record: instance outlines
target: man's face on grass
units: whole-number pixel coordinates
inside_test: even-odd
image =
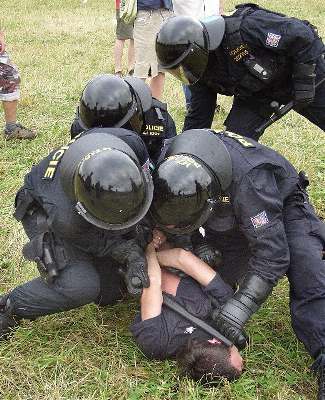
[[[230,356],[230,361],[231,365],[235,368],[240,372],[242,372],[243,368],[243,360],[236,346],[232,345],[229,350]],[[214,339],[209,339],[208,342],[212,345],[219,345],[222,343],[216,338],[212,338]]]

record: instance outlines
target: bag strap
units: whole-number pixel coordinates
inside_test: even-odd
[[[163,304],[181,316],[194,324],[205,332],[218,339],[224,343],[227,347],[231,347],[233,344],[232,342],[211,326],[199,318],[194,316],[190,313],[177,302],[173,299],[171,295],[163,292]]]

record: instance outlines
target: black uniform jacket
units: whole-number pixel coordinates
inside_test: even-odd
[[[217,248],[228,239],[235,245],[232,251],[236,253],[236,240],[243,239],[249,248],[249,270],[275,285],[286,272],[289,266],[290,258],[284,223],[285,208],[289,201],[298,191],[299,176],[292,164],[277,152],[255,141],[231,132],[216,132],[228,149],[232,162],[232,182],[227,191],[220,196],[214,211],[203,226],[206,233],[206,239],[213,242]],[[165,152],[161,156],[162,160]]]
[[[232,182],[228,190],[220,198],[215,211],[209,218],[204,227],[207,233],[207,237],[215,236],[221,240],[226,233],[231,236],[240,232],[247,240],[250,252],[249,269],[274,284],[285,274],[289,266],[290,256],[283,220],[286,204],[291,196],[297,192],[298,188],[299,177],[294,167],[283,157],[275,151],[255,141],[230,132],[217,133],[228,149],[232,162],[233,175]]]
[[[219,93],[227,95],[237,95],[243,97],[248,97],[254,95],[255,98],[268,99],[272,96],[272,100],[277,99],[284,104],[292,98],[292,76],[294,64],[315,63],[325,51],[325,47],[312,25],[305,21],[289,17],[254,6],[244,4],[239,6],[232,16],[225,16],[226,26],[226,33],[219,48],[209,54],[208,66],[200,82],[214,89]]]
[[[50,161],[58,158],[58,155],[62,154],[75,139],[73,139],[69,144],[53,151],[36,165],[31,170],[25,177],[24,186],[18,193],[24,192],[25,197],[30,198],[30,202],[35,206],[41,207],[47,216],[47,224],[49,229],[59,238],[84,252],[91,254],[92,256],[99,257],[110,255],[111,250],[116,248],[123,240],[127,240],[136,236],[136,227],[133,232],[129,232],[123,235],[99,228],[89,223],[79,215],[75,208],[75,204],[69,199],[63,190],[60,179],[60,160],[58,161],[55,172],[49,168]],[[133,150],[144,168],[148,168],[149,162],[149,156],[142,140],[138,135],[130,131],[122,130],[123,131],[116,130],[115,135],[126,142]],[[92,130],[84,132],[82,135],[91,134]],[[20,215],[18,219],[22,219],[24,215]],[[97,133],[99,129],[94,129]],[[106,128],[100,128],[104,131]]]

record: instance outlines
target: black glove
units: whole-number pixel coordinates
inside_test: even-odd
[[[172,243],[173,246],[179,248],[183,248],[184,250],[191,251],[193,252],[193,248],[191,238],[191,236],[189,235],[173,234],[167,233],[166,235],[168,242]]]
[[[258,276],[254,274],[250,274],[245,277],[244,281],[238,290],[231,299],[230,299],[219,309],[214,310],[212,314],[212,318],[214,321],[214,325],[217,330],[231,341],[240,349],[244,348],[248,339],[243,329],[243,327],[246,322],[258,309],[272,291],[273,285]]]
[[[207,243],[202,243],[195,246],[194,247],[194,254],[202,260],[213,268],[215,268],[220,265],[222,261],[222,257],[220,252],[211,245]]]
[[[137,295],[141,294],[143,288],[149,287],[150,283],[146,259],[142,260],[134,261],[128,263],[126,271],[124,274],[124,277],[128,292],[133,295]]]
[[[138,244],[136,239],[132,239],[125,241],[122,241],[111,250],[110,255],[114,260],[118,262],[121,267],[120,271],[124,276],[128,291],[132,294],[140,294],[143,287],[149,287],[150,282],[149,279],[146,258],[143,250]]]
[[[141,222],[141,224],[138,224],[135,231],[137,242],[142,249],[146,249],[147,245],[151,242],[153,237],[152,234],[153,227],[148,218],[145,217]]]
[[[301,64],[295,64],[293,70],[293,76],[294,102],[297,106],[301,108],[306,106],[314,100],[315,94],[315,70],[316,64]]]

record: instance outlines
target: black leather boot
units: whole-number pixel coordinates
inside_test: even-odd
[[[7,295],[0,297],[0,340],[6,339],[9,336],[13,329],[15,329],[18,325],[18,318],[15,318],[14,314],[13,313],[13,308],[10,302],[8,295]]]
[[[325,366],[321,366],[318,370],[318,383],[319,387],[318,391],[318,395],[317,399],[320,400],[325,400]]]
[[[319,353],[315,361],[311,367],[311,370],[318,375],[318,387],[319,385],[318,391],[318,395],[317,400],[325,400],[325,348],[323,348]]]

